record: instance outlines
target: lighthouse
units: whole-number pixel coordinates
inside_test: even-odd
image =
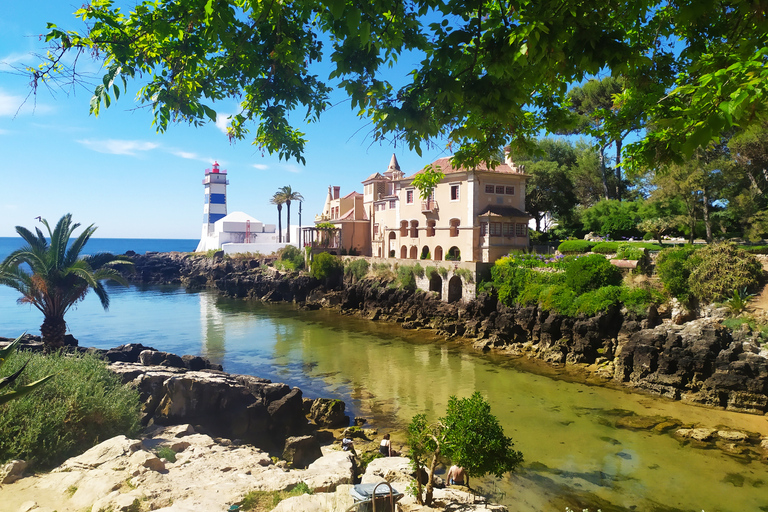
[[[211,241],[214,234],[214,223],[218,220],[224,218],[227,214],[226,187],[228,183],[226,170],[221,170],[219,164],[215,161],[211,169],[206,169],[204,178],[202,182],[205,188],[204,203],[204,215],[203,219],[201,241],[196,251],[206,251],[212,248],[219,249],[218,244],[214,242],[215,247],[208,247],[208,242]]]

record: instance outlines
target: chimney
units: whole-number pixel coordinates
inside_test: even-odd
[[[334,186],[333,189],[333,199],[339,199],[340,190],[340,186]]]

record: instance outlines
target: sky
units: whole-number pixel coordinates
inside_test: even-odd
[[[203,214],[203,173],[216,160],[228,173],[228,212],[243,211],[268,224],[277,224],[277,209],[268,201],[281,186],[289,185],[303,195],[302,225],[311,225],[315,214],[321,213],[329,185],[340,185],[342,195],[363,189],[361,181],[373,173],[386,171],[393,152],[407,175],[450,153],[443,149],[425,150],[421,157],[404,147],[371,141],[369,122],[356,116],[340,92],[332,97],[337,103],[320,117],[320,122],[307,126],[306,165],[264,154],[246,138],[231,145],[222,128],[212,123],[198,128],[178,123],[159,135],[151,125],[152,113],[147,109],[138,109],[134,99],[140,85],[130,81],[126,92],[97,118],[89,114],[91,89],[39,89],[36,96],[30,95],[29,78],[17,70],[25,65],[37,66],[47,46],[40,36],[45,33],[49,21],[64,29],[81,29],[83,24],[71,14],[83,4],[66,0],[37,0],[5,4],[0,19],[0,159],[0,191],[0,237],[15,237],[17,224],[32,229],[37,225],[36,216],[43,216],[52,226],[63,214],[72,213],[74,222],[97,225],[96,238],[200,238]],[[235,112],[235,104],[220,103],[211,105],[220,115]],[[298,205],[291,203],[291,225],[298,225]],[[393,71],[393,79],[404,76],[412,69],[407,65]],[[98,64],[85,63],[95,72]],[[283,208],[283,228],[287,222]]]

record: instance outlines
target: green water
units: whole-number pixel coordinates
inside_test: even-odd
[[[744,462],[718,451],[684,446],[668,435],[614,428],[615,418],[628,410],[643,415],[663,415],[704,426],[726,425],[768,434],[767,418],[694,407],[617,389],[587,385],[551,369],[500,356],[480,354],[461,342],[440,340],[424,332],[404,331],[399,326],[372,322],[322,311],[299,311],[295,308],[221,299],[209,293],[188,293],[176,288],[114,289],[111,311],[105,315],[89,297],[71,316],[68,325],[83,345],[109,347],[134,341],[177,353],[201,354],[223,364],[226,371],[252,374],[301,387],[307,397],[337,397],[346,401],[350,415],[364,417],[383,431],[402,429],[413,414],[423,412],[435,418],[443,411],[449,395],[466,396],[479,389],[525,457],[525,467],[505,479],[474,481],[513,511],[583,509],[658,511],[768,511],[768,465],[758,461]],[[36,333],[38,320],[33,310],[11,304],[0,287],[0,325],[12,333],[23,328]]]

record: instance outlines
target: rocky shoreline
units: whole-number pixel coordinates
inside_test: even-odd
[[[593,317],[566,317],[533,307],[506,307],[494,295],[482,294],[470,302],[448,304],[437,299],[433,294],[390,287],[389,283],[368,279],[356,281],[347,277],[339,287],[332,288],[304,274],[278,272],[263,259],[210,258],[186,253],[151,253],[131,256],[137,272],[127,277],[134,282],[146,284],[179,284],[191,289],[210,288],[227,297],[255,299],[271,302],[291,302],[308,309],[333,308],[342,313],[374,320],[399,323],[404,329],[430,329],[440,336],[465,338],[478,350],[493,350],[559,365],[583,368],[593,372],[605,381],[696,404],[755,414],[768,414],[768,351],[755,334],[747,330],[733,332],[722,325],[723,312],[711,307],[696,320],[680,323],[672,320],[672,310],[651,308],[643,318],[631,312],[615,309]]]

